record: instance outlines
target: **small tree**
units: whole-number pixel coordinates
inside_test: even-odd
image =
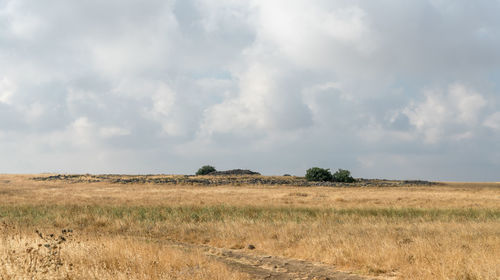
[[[206,175],[212,172],[214,172],[216,171],[215,167],[209,165],[205,165],[198,169],[198,172],[197,170],[196,175]]]
[[[342,182],[351,183],[355,181],[355,179],[351,176],[350,171],[342,169],[338,169],[338,171],[337,171],[333,174],[332,179],[335,182]]]
[[[305,176],[306,180],[311,181],[330,181],[332,180],[332,176],[331,172],[327,169],[316,167],[312,167],[306,171],[306,175]]]

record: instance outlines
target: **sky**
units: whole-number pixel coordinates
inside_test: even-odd
[[[209,164],[220,170],[237,168],[250,169],[268,175],[304,175],[306,169],[315,166],[333,169],[349,169],[354,177],[375,178],[468,181],[500,181],[500,1],[436,0],[381,0],[377,1],[289,0],[142,0],[77,1],[73,0],[0,0],[0,173],[30,173],[53,172],[69,173],[192,174],[202,165]]]

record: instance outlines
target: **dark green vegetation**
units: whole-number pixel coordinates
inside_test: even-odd
[[[355,181],[355,179],[351,176],[350,171],[342,169],[337,170],[332,176],[332,181],[336,182],[340,182],[351,183]]]
[[[215,172],[216,170],[216,168],[210,165],[205,165],[198,169],[198,172],[197,170],[196,175],[206,175],[212,172]]]
[[[337,169],[339,170],[332,174],[329,169],[327,169],[316,167],[312,167],[306,171],[306,175],[305,176],[306,180],[311,181],[327,182],[329,181],[333,182],[348,183],[352,183],[356,180],[351,176],[350,171],[342,169]]]
[[[242,222],[269,222],[273,223],[288,222],[313,222],[319,219],[341,222],[354,218],[383,218],[389,221],[408,220],[438,222],[457,221],[482,222],[487,221],[500,221],[500,210],[490,209],[429,209],[407,208],[366,208],[344,209],[326,208],[328,209],[308,208],[264,207],[208,206],[180,206],[174,207],[166,206],[63,206],[51,205],[53,206],[0,206],[0,221],[4,221],[33,226],[63,226],[80,228],[111,225],[118,221],[125,221],[129,224],[156,223],[166,222],[173,223],[224,222],[237,221]]]
[[[318,181],[322,182],[327,181],[332,181],[332,175],[329,169],[325,169],[317,167],[312,167],[306,171],[306,175],[305,176],[306,180],[311,181]]]

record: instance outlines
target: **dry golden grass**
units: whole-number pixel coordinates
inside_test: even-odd
[[[79,234],[78,242],[61,251],[65,265],[73,264],[70,278],[85,278],[116,279],[120,278],[153,279],[163,271],[169,271],[168,277],[181,277],[185,271],[196,273],[188,277],[228,279],[243,277],[212,261],[206,260],[204,256],[145,242],[149,240],[167,239],[226,248],[242,248],[254,243],[257,253],[283,256],[333,264],[341,269],[352,270],[365,275],[392,275],[402,279],[500,279],[500,183],[450,183],[438,186],[422,187],[358,188],[239,186],[199,187],[195,186],[125,185],[100,183],[82,184],[70,184],[62,182],[35,182],[26,175],[2,175],[0,179],[0,220],[18,229],[3,235],[0,252],[0,260],[12,257],[11,250],[18,252],[26,249],[26,244],[36,244],[35,228],[48,232],[70,227]],[[10,261],[10,264],[0,263],[0,274],[5,272],[6,267],[16,267],[21,274],[24,268],[19,262]],[[62,266],[60,276],[69,275],[69,268]],[[158,271],[150,265],[156,261],[162,264]],[[125,274],[131,266],[135,272],[132,276]],[[12,234],[17,238],[9,239]]]
[[[181,250],[118,236],[102,236],[90,234],[65,235],[65,242],[52,242],[39,238],[36,234],[24,232],[5,231],[0,234],[0,279],[145,279],[249,279],[247,275],[231,271],[224,265],[207,259],[201,252],[193,251],[188,253]]]
[[[500,208],[500,183],[448,183],[444,185],[432,186],[342,188],[326,187],[251,186],[196,186],[140,184],[78,183],[69,183],[57,181],[46,181],[42,182],[30,180],[34,175],[2,175],[0,179],[0,195],[2,205],[35,205],[39,204],[64,205],[168,205],[172,206],[187,205],[226,205],[249,206],[272,206],[346,208],[395,208],[403,207],[426,208],[432,207],[441,208]]]

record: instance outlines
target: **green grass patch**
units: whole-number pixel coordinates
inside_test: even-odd
[[[214,206],[199,207],[139,206],[64,206],[50,205],[48,206],[0,206],[0,220],[35,226],[54,223],[55,222],[83,227],[89,226],[96,222],[124,220],[130,223],[205,223],[237,221],[255,223],[259,222],[272,223],[282,223],[286,222],[305,223],[328,220],[342,222],[350,222],[358,220],[369,219],[393,221],[425,221],[429,222],[438,221],[500,221],[500,210],[496,209],[430,209],[408,208],[370,208],[336,209],[269,207],[256,207]]]

